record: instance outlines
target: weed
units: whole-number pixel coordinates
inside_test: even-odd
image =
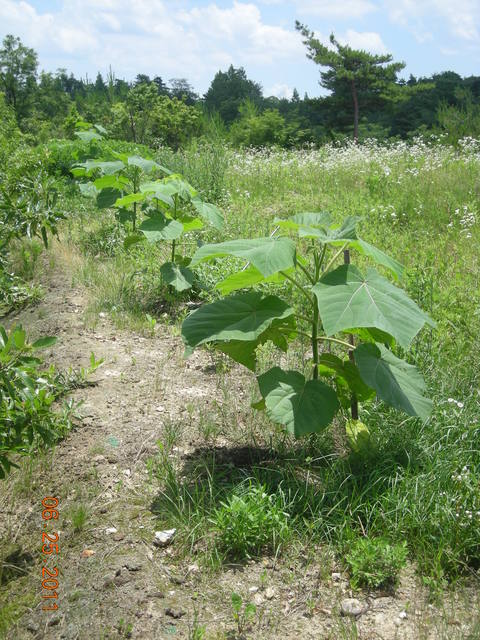
[[[346,556],[346,561],[350,571],[352,587],[356,588],[362,586],[376,589],[377,588],[393,586],[397,580],[399,571],[405,566],[408,552],[406,542],[399,544],[394,544],[383,538],[358,538],[353,544]]]
[[[232,591],[231,597],[231,601],[233,616],[239,636],[242,636],[255,617],[257,612],[255,604],[248,602],[244,602],[243,598],[238,594]]]
[[[263,551],[272,551],[277,554],[281,547],[289,538],[291,534],[289,526],[288,515],[284,510],[284,505],[281,495],[274,495],[268,494],[264,486],[248,485],[240,488],[225,501],[221,505],[215,512],[213,519],[214,526],[218,530],[220,547],[228,557],[235,559],[244,559],[257,555]]]
[[[86,506],[82,504],[80,504],[73,507],[70,512],[70,518],[72,522],[73,528],[76,533],[83,531],[88,517],[88,510]]]

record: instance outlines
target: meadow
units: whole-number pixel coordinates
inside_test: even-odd
[[[358,215],[360,235],[406,267],[403,286],[411,298],[436,321],[436,328],[423,328],[404,357],[422,372],[434,411],[426,421],[404,415],[374,398],[360,405],[360,417],[370,433],[367,448],[356,447],[338,418],[321,433],[295,439],[250,406],[256,400],[255,376],[210,347],[186,360],[182,358],[181,325],[190,310],[220,297],[213,285],[230,274],[236,264],[234,257],[200,264],[195,268],[201,284],[191,292],[175,293],[161,281],[160,267],[170,250],[161,243],[136,245],[125,250],[126,231],[108,208],[99,212],[91,198],[82,196],[68,170],[72,143],[49,143],[42,160],[58,184],[59,207],[66,219],[59,223],[59,237],[43,254],[38,240],[15,242],[8,256],[13,269],[31,283],[37,301],[61,271],[67,287],[82,293],[77,329],[67,333],[70,356],[86,363],[89,355],[79,336],[109,329],[133,360],[147,359],[147,352],[162,351],[168,369],[144,369],[139,384],[152,384],[163,399],[161,412],[145,400],[145,414],[136,416],[137,457],[115,462],[138,472],[131,495],[127,484],[115,487],[107,522],[121,520],[120,510],[132,502],[148,521],[147,530],[129,529],[130,536],[149,541],[154,531],[176,529],[174,545],[161,552],[163,565],[189,577],[174,588],[184,594],[185,618],[171,620],[178,638],[270,637],[278,631],[293,639],[309,623],[321,637],[367,638],[379,627],[378,617],[340,617],[338,599],[350,593],[361,600],[376,592],[390,598],[394,609],[396,588],[403,606],[409,592],[403,638],[479,638],[478,581],[480,566],[480,357],[476,342],[480,340],[480,141],[468,137],[452,147],[435,136],[407,142],[336,144],[292,150],[274,149],[234,150],[214,141],[194,144],[176,152],[163,147],[150,157],[185,178],[206,202],[214,202],[226,218],[223,232],[210,227],[183,235],[176,246],[180,254],[192,255],[200,243],[269,236],[278,220],[303,212],[329,212],[336,223]],[[74,480],[78,498],[67,489],[67,479],[58,479],[64,510],[64,546],[86,546],[107,523],[97,505],[104,492],[93,462],[94,456],[108,456],[104,449],[93,450],[94,433],[85,445],[85,473]],[[3,596],[23,603],[0,618],[6,637],[25,637],[22,614],[30,615],[38,600],[32,569],[20,578],[2,581]],[[26,512],[44,485],[32,486],[32,462],[25,462],[0,485],[3,508]],[[309,349],[300,338],[285,355],[268,342],[258,347],[258,374],[277,364],[307,370]],[[151,637],[133,614],[104,637]],[[74,454],[68,444],[82,429],[82,407],[76,427],[59,442],[53,453],[67,462]],[[302,304],[298,293],[288,280],[259,286],[263,292],[281,294]],[[149,444],[143,448],[142,421],[157,414]],[[33,464],[55,477],[52,459],[41,454]],[[20,318],[28,326],[28,311],[13,309],[5,320],[10,327]],[[122,398],[133,402],[139,388],[133,382],[122,387]],[[25,537],[35,529],[31,522],[19,538],[29,551],[36,545]],[[110,371],[117,356],[100,348],[94,356],[105,357]],[[352,251],[352,263],[364,267],[369,258]],[[46,305],[38,322],[55,315],[55,307]],[[189,400],[171,385],[195,389]],[[81,384],[81,398],[88,406],[91,389]],[[300,581],[313,567],[316,584]],[[74,570],[67,553],[63,560],[66,574]],[[91,612],[96,596],[83,595]],[[386,622],[381,637],[395,637]],[[421,599],[427,612],[414,616]],[[102,367],[95,394],[102,394]],[[79,617],[75,632],[87,633]],[[413,584],[418,591],[418,602],[412,601]],[[333,597],[337,577],[342,590]],[[454,599],[453,613],[444,605]],[[334,605],[322,609],[329,596]]]

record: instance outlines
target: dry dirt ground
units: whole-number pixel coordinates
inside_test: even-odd
[[[94,329],[86,327],[83,316],[86,305],[85,291],[71,286],[71,275],[57,270],[47,277],[45,298],[37,307],[8,318],[7,323],[22,322],[32,339],[40,335],[56,335],[59,342],[44,356],[61,368],[86,366],[91,352],[106,362],[92,377],[96,384],[76,391],[72,397],[83,402],[78,410],[81,420],[53,452],[16,472],[0,488],[1,561],[21,567],[21,571],[4,572],[2,591],[4,612],[24,602],[26,611],[6,633],[8,640],[131,638],[143,639],[184,638],[321,639],[326,638],[397,639],[478,638],[472,626],[479,604],[478,593],[472,588],[445,595],[441,605],[430,603],[411,567],[404,574],[395,594],[351,593],[347,577],[328,554],[320,549],[306,556],[299,552],[276,560],[267,557],[240,567],[204,568],[194,557],[176,554],[175,538],[168,548],[157,548],[153,543],[158,524],[151,509],[159,484],[149,480],[146,462],[158,452],[156,442],[172,424],[182,425],[182,443],[174,451],[180,463],[201,444],[195,428],[196,417],[214,406],[219,383],[207,354],[201,353],[184,362],[178,331],[167,325],[158,325],[154,337],[145,337],[115,329],[106,316],[99,319]],[[43,521],[41,499],[52,495],[59,499],[59,519],[48,524],[48,532],[59,532],[59,566],[58,612],[42,611],[41,586]],[[241,593],[245,602],[255,602],[257,614],[240,632],[232,614],[231,591]],[[341,601],[353,595],[360,600],[365,612],[356,619],[341,616]],[[84,527],[75,532],[73,521],[80,505],[87,509]],[[241,379],[235,392],[237,399],[244,393]],[[48,560],[47,567],[55,566],[55,559]]]

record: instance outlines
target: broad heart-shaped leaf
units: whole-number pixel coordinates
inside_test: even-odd
[[[109,187],[101,190],[96,199],[97,207],[101,209],[109,208],[115,205],[121,196],[121,191]]]
[[[219,230],[223,230],[224,226],[224,219],[219,209],[215,205],[201,201],[198,197],[193,197],[191,201],[198,213],[214,227]]]
[[[148,241],[153,242],[164,240],[173,240],[179,238],[183,232],[183,225],[177,221],[166,217],[160,213],[152,217],[146,219],[140,224],[139,228],[146,237]]]
[[[272,421],[286,426],[288,431],[298,437],[311,433],[318,433],[330,424],[339,406],[337,397],[333,389],[324,383],[315,379],[307,381],[301,373],[296,371],[284,371],[278,367],[274,367],[257,378],[261,394],[265,401],[267,414]]]
[[[379,329],[393,336],[401,346],[407,349],[413,339],[426,322],[435,327],[434,322],[400,289],[381,276],[373,269],[369,269],[365,277],[354,265],[342,265],[335,270],[324,275],[312,289],[317,296],[320,315],[325,332],[329,336],[341,331],[362,327]]]
[[[77,131],[73,133],[80,139],[85,142],[89,142],[93,140],[101,140],[102,136],[94,131]]]
[[[431,415],[432,403],[430,399],[424,397],[425,383],[421,375],[415,367],[398,358],[382,345],[362,344],[355,349],[354,354],[356,364],[364,381],[377,392],[378,397],[388,404],[412,416],[418,416],[425,420]]]
[[[85,169],[87,175],[91,175],[97,168],[104,175],[112,175],[117,173],[126,167],[122,161],[106,161],[94,160],[90,159],[76,166]]]
[[[168,174],[171,173],[169,170],[163,167],[156,162],[152,160],[143,158],[139,156],[128,156],[127,161],[128,165],[138,167],[146,173],[150,172],[156,169],[159,169]]]
[[[94,128],[100,133],[107,136],[108,132],[102,125],[98,124],[94,124]]]
[[[305,212],[303,213],[299,213],[286,219],[275,218],[274,223],[283,229],[291,229],[297,231],[302,227],[319,227],[324,228],[329,226],[331,222],[331,215],[327,212]]]
[[[232,274],[214,286],[219,290],[224,296],[239,289],[250,287],[260,283],[273,283],[277,284],[283,282],[286,278],[280,272],[268,277],[264,277],[254,266],[249,266],[248,268]]]
[[[249,262],[265,277],[271,276],[279,271],[287,270],[295,265],[295,245],[293,241],[287,238],[262,238],[258,239],[245,239],[228,241],[216,244],[207,244],[199,248],[192,259],[192,265],[215,258],[229,255],[244,259]]]
[[[96,188],[100,190],[108,187],[117,189],[122,191],[128,184],[128,180],[122,176],[114,175],[106,175],[96,179],[93,184]]]
[[[255,340],[247,342],[238,340],[231,340],[227,342],[219,342],[214,345],[216,349],[223,352],[237,362],[243,365],[252,371],[256,370],[257,361],[256,350],[258,346],[270,341],[277,347],[286,352],[288,348],[288,337],[294,338],[296,334],[295,331],[295,321],[293,316],[273,321],[271,325]]]
[[[350,243],[350,247],[355,249],[374,260],[378,264],[382,265],[389,269],[398,280],[403,280],[404,268],[402,264],[395,260],[373,245],[359,238]]]
[[[189,314],[182,325],[182,334],[185,344],[193,348],[201,344],[210,342],[236,340],[245,342],[254,341],[269,327],[276,321],[286,319],[293,315],[294,311],[287,303],[275,296],[264,296],[259,292],[252,291],[246,293],[233,295],[203,306]]]
[[[319,359],[319,365],[320,374],[328,377],[333,374],[342,379],[346,384],[351,392],[355,394],[358,400],[362,402],[370,398],[374,395],[374,391],[364,382],[357,367],[349,360],[344,360],[330,353],[323,353]]]
[[[182,199],[189,200],[197,195],[196,190],[178,174],[172,174],[163,180],[166,187],[166,192],[170,195],[179,195]]]
[[[199,218],[186,215],[183,215],[178,218],[178,220],[183,226],[184,232],[188,232],[201,229],[204,227],[203,221]]]
[[[328,227],[325,229],[320,227],[318,228],[311,226],[303,226],[299,228],[299,236],[306,238],[315,238],[324,244],[340,244],[348,242],[357,238],[356,231],[356,226],[359,220],[359,217],[348,216],[339,227],[338,225]]]
[[[160,181],[155,181],[151,182],[145,183],[140,187],[140,191],[163,202],[168,206],[172,208],[174,207],[174,201],[170,193],[170,190],[166,186],[164,182]]]
[[[186,267],[170,262],[166,262],[160,267],[160,272],[165,283],[172,286],[176,290],[180,292],[188,289],[192,287],[194,279],[194,273]]]
[[[131,193],[125,196],[119,198],[115,203],[115,207],[126,207],[134,203],[143,202],[146,198],[148,194],[138,192],[136,193]]]

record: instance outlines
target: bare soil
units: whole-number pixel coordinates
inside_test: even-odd
[[[45,299],[38,306],[8,319],[8,323],[22,322],[32,339],[40,335],[56,335],[59,341],[44,357],[61,368],[87,366],[91,351],[106,362],[93,376],[94,385],[77,390],[72,397],[80,404],[78,425],[46,456],[12,474],[0,489],[1,560],[15,570],[3,573],[4,608],[21,600],[29,603],[24,614],[6,633],[8,640],[114,638],[130,637],[139,639],[192,638],[318,639],[323,638],[399,639],[478,638],[472,625],[479,603],[479,594],[473,587],[446,593],[441,604],[431,604],[412,567],[406,570],[395,593],[351,593],[347,577],[326,550],[316,549],[306,556],[300,551],[277,559],[265,558],[239,566],[225,566],[216,571],[176,552],[175,541],[165,549],[152,544],[158,524],[152,508],[159,485],[149,480],[146,462],[159,451],[156,444],[170,424],[182,424],[182,444],[174,450],[180,465],[204,446],[194,426],[198,415],[229,399],[218,400],[219,381],[207,353],[198,353],[185,362],[179,333],[172,325],[158,325],[152,338],[114,329],[107,316],[100,318],[94,329],[86,327],[83,317],[87,300],[83,290],[71,286],[69,273],[55,271],[48,276]],[[59,566],[58,611],[43,612],[41,578],[42,566]],[[255,618],[239,630],[230,609],[232,590],[258,606]],[[59,558],[43,562],[42,531],[59,532]],[[43,527],[41,500],[47,495],[59,498],[59,519]],[[364,613],[356,619],[341,616],[341,600],[355,596],[364,606]],[[80,504],[88,510],[82,530],[74,530],[74,513]],[[234,401],[249,393],[241,378],[231,390]],[[227,451],[233,444],[221,439],[215,443]]]

